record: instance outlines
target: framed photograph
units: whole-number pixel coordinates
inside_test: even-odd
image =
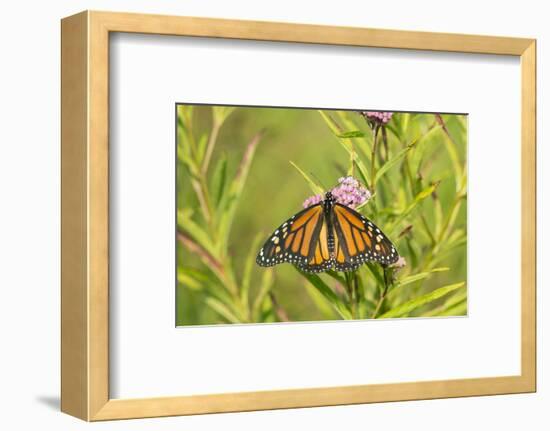
[[[88,421],[529,392],[536,391],[536,264],[535,171],[536,47],[534,39],[432,33],[87,11],[62,20],[62,359],[61,410]]]

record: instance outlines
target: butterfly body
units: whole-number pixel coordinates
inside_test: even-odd
[[[366,262],[373,261],[386,265],[396,262],[399,256],[393,244],[372,222],[351,208],[336,202],[331,192],[327,192],[324,200],[301,211],[289,219],[278,228],[266,242],[259,252],[256,260],[259,266],[273,266],[280,263],[288,262],[307,272],[320,272],[329,270],[344,271],[353,271]]]

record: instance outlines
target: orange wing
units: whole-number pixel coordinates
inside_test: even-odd
[[[323,208],[321,204],[317,204],[307,208],[293,216],[276,229],[261,249],[257,257],[256,262],[261,266],[273,266],[280,263],[287,262],[292,263],[300,267],[308,264],[310,257],[316,253],[313,240],[319,236],[321,229],[324,223]]]
[[[318,227],[317,231],[313,232],[312,236],[310,240],[311,245],[307,263],[298,265],[299,268],[307,272],[322,272],[333,268],[334,264],[334,252],[330,249],[328,240],[329,236],[329,227],[326,219],[323,215],[323,219]]]
[[[334,223],[335,236],[338,240],[338,244],[335,248],[335,256],[336,260],[335,269],[342,271],[348,271],[353,270],[362,264],[368,261],[375,261],[384,265],[388,265],[396,262],[399,257],[394,245],[380,229],[369,220],[357,212],[350,208],[340,204],[335,204],[334,209]]]

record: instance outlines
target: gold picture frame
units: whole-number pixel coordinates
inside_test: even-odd
[[[318,406],[532,392],[536,390],[536,58],[536,41],[531,39],[323,26],[296,24],[86,11],[62,20],[61,68],[62,74],[61,100],[62,104],[62,179],[61,186],[62,198],[61,369],[61,411],[88,421]],[[109,36],[110,32],[121,32],[306,43],[508,55],[517,56],[521,59],[521,216],[521,269],[521,375],[513,376],[336,387],[135,399],[109,399],[109,249],[108,188],[109,144],[108,140],[109,102]]]

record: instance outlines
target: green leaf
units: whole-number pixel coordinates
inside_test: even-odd
[[[252,316],[256,316],[260,313],[262,304],[264,300],[267,296],[272,287],[274,278],[272,268],[268,268],[263,272],[260,287],[254,301],[252,309]]]
[[[263,235],[262,233],[258,233],[253,240],[250,246],[249,252],[246,258],[245,264],[242,277],[241,288],[241,300],[246,306],[248,308],[249,297],[250,283],[252,271],[256,260],[255,258],[258,251],[259,245],[262,239]]]
[[[443,221],[443,211],[441,203],[441,202],[438,196],[434,200],[434,218],[435,220],[434,225],[435,223],[434,231],[436,232],[440,232],[441,230],[442,225]]]
[[[213,296],[231,308],[233,301],[232,297],[228,293],[227,289],[224,288],[217,279],[213,279],[210,275],[200,270],[188,267],[183,268],[178,268],[178,283],[184,288],[188,288],[194,290],[203,290],[212,296]]]
[[[182,267],[178,266],[177,273],[178,284],[179,283],[190,289],[195,290],[201,290],[209,281],[208,275],[197,269],[189,267]]]
[[[318,111],[323,119],[326,123],[335,136],[337,136],[342,133],[343,133],[343,130],[333,118],[323,110],[318,110]]]
[[[187,168],[189,172],[193,178],[198,178],[199,174],[200,175],[198,166],[197,166],[195,161],[191,156],[189,153],[186,153],[178,149],[178,157],[179,161],[183,163]]]
[[[231,323],[242,323],[231,311],[227,306],[220,301],[212,297],[207,297],[205,300],[206,305],[207,305],[215,311],[221,316]]]
[[[452,231],[455,222],[459,214],[462,202],[465,200],[465,196],[457,196],[455,203],[447,217],[446,221],[443,226],[439,234],[440,239],[445,240]]]
[[[182,145],[188,155],[192,155],[196,159],[197,151],[196,144],[193,136],[192,129],[194,107],[190,105],[182,106],[184,105],[178,105],[178,131],[181,131]]]
[[[339,137],[344,133],[340,125],[325,112],[321,110],[319,110],[320,115],[351,158],[353,164],[357,167],[361,175],[363,183],[369,188],[369,182],[367,181],[368,175],[368,171],[365,165],[360,157],[358,157],[357,153],[354,149],[353,144],[350,138],[344,137],[346,138]]]
[[[177,222],[178,228],[184,231],[197,243],[215,258],[218,254],[215,247],[206,231],[192,219],[193,211],[189,209],[184,210],[179,210],[177,213]]]
[[[437,268],[433,269],[430,271],[420,273],[401,278],[396,284],[395,287],[402,286],[403,286],[428,277],[433,273],[440,272],[444,272],[449,270],[451,268],[445,267],[440,267],[442,268]]]
[[[396,138],[400,141],[401,139],[401,135],[395,127],[390,123],[389,123],[384,126],[388,130],[390,130],[395,137]]]
[[[319,291],[313,285],[309,283],[305,283],[306,291],[312,300],[315,305],[317,309],[323,316],[325,320],[334,320],[338,315],[336,314],[334,309],[331,305]]]
[[[463,300],[448,308],[442,311],[438,316],[457,316],[466,315],[467,311],[467,300]]]
[[[410,144],[400,151],[391,159],[382,166],[380,168],[377,172],[375,176],[375,183],[390,169],[403,159],[403,158],[407,153],[418,145],[421,141],[426,139],[432,134],[436,131],[441,129],[441,126],[436,126],[430,128],[427,132],[413,140]]]
[[[397,153],[398,154],[383,165],[380,168],[376,173],[375,178],[375,183],[377,183],[380,178],[388,171],[400,161],[401,161],[406,154],[413,148],[414,144],[411,144],[406,147]]]
[[[251,164],[258,144],[262,135],[257,133],[248,144],[235,176],[227,193],[224,194],[220,207],[222,211],[222,215],[220,219],[219,227],[220,243],[227,247],[229,235],[239,200],[250,169]]]
[[[459,289],[455,294],[450,296],[442,305],[434,309],[428,311],[422,314],[423,317],[440,316],[456,315],[465,314],[467,302],[467,292],[466,288],[462,289]],[[464,307],[464,312],[459,312],[463,309]]]
[[[354,166],[356,167],[360,177],[361,181],[364,185],[368,186],[369,182],[368,181],[368,172],[365,166],[360,160],[361,159],[357,158],[353,161]]]
[[[214,203],[217,207],[222,199],[225,189],[227,178],[227,159],[226,154],[223,154],[218,161],[214,170],[212,177],[211,188],[212,192],[211,193],[214,198]]]
[[[355,131],[342,132],[344,133],[337,134],[337,137],[342,138],[353,138],[364,137],[365,135],[365,133],[361,131],[357,130],[353,130]]]
[[[366,266],[365,266],[369,271],[375,278],[378,284],[378,285],[382,286],[384,283],[383,275],[381,275],[378,271],[378,265],[374,263],[370,262],[366,262]]]
[[[331,277],[335,279],[338,282],[343,285],[345,285],[346,281],[344,277],[341,276],[338,272],[331,270],[327,271],[326,270],[326,274]]]
[[[197,150],[197,157],[198,165],[200,165],[201,164],[205,154],[206,146],[206,145],[208,141],[208,136],[207,134],[203,134],[200,138],[198,143]]]
[[[427,187],[417,194],[411,203],[403,210],[398,218],[393,222],[391,230],[394,234],[399,225],[422,201],[428,197],[435,191],[439,184],[440,183],[435,183]]]
[[[313,192],[313,193],[322,195],[324,192],[323,187],[317,183],[315,181],[312,177],[307,174],[298,166],[292,161],[288,161],[305,179]]]
[[[444,120],[440,114],[436,114],[436,119],[441,126],[444,132],[445,139],[443,141],[447,150],[448,154],[450,158],[455,172],[456,183],[456,189],[459,190],[460,188],[460,181],[462,178],[464,173],[462,168],[462,164],[459,157],[458,152],[455,141],[451,135],[446,125]]]
[[[235,107],[225,106],[214,106],[212,111],[213,117],[214,122],[220,125],[224,123],[227,118],[235,109]]]
[[[402,317],[417,308],[434,301],[446,295],[451,292],[456,290],[465,285],[465,282],[460,282],[439,288],[429,293],[413,299],[402,304],[392,309],[380,316],[380,318]]]
[[[351,314],[347,307],[325,282],[316,274],[308,273],[301,271],[296,267],[295,267],[299,273],[311,283],[323,296],[331,305],[338,314],[344,319],[348,320],[352,318]]]
[[[451,268],[445,267],[441,267],[439,268],[435,268],[431,270],[404,277],[398,280],[394,285],[389,294],[391,294],[401,287],[402,287],[420,280],[430,277],[434,273],[447,271]]]

